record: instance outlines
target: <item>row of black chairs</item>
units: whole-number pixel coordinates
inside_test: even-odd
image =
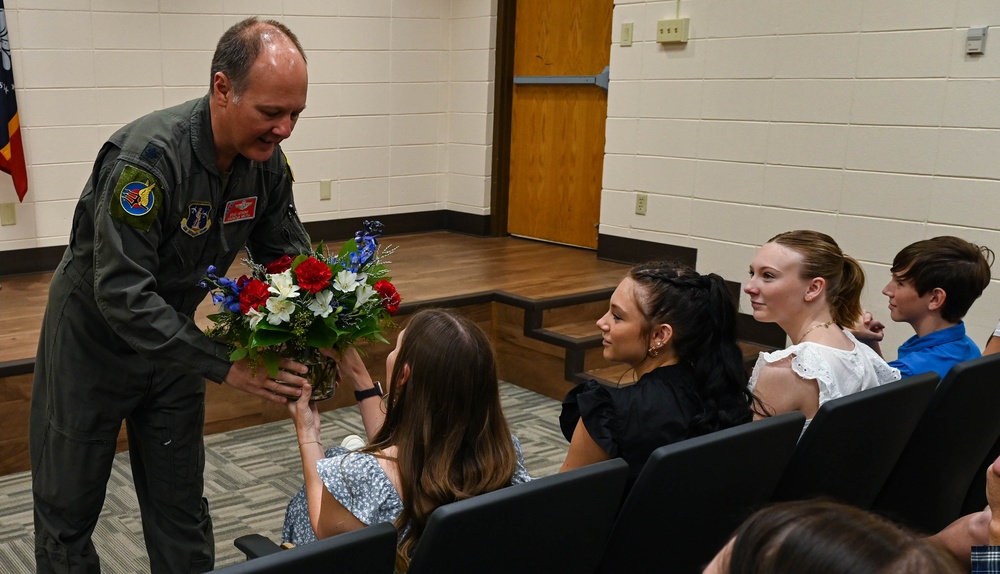
[[[990,355],[955,365],[940,383],[936,373],[926,373],[829,402],[820,409],[802,438],[774,497],[778,500],[800,499],[822,495],[874,511],[921,532],[935,533],[962,515],[986,508],[985,481],[987,466],[1000,455],[1000,355]]]
[[[623,501],[628,465],[617,459],[522,484],[441,507],[433,513],[411,563],[409,573],[508,572],[699,572],[735,529],[752,511],[773,501],[823,496],[882,513],[919,530],[933,533],[962,514],[985,507],[985,485],[977,495],[978,478],[1000,450],[1000,354],[957,365],[939,385],[936,373],[920,375],[825,403],[804,433],[802,413],[789,413],[665,446],[655,451]],[[274,553],[220,570],[228,574],[278,572],[391,572],[397,533],[389,524],[381,524],[298,548]],[[273,551],[248,548],[251,541],[278,548],[258,534],[236,541],[250,556]]]

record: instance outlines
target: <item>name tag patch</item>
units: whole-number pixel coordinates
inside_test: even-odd
[[[226,205],[224,213],[223,222],[225,224],[254,219],[256,210],[257,200],[257,196],[230,201]]]

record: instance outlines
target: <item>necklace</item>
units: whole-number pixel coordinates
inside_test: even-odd
[[[829,320],[829,321],[815,325],[806,330],[800,338],[799,343],[801,343],[809,333],[819,328],[826,328],[833,324],[835,320]]]
[[[637,383],[636,373],[634,368],[632,368],[627,371],[623,372],[620,376],[616,384],[616,388],[620,388],[622,384],[622,380],[627,374],[632,373],[632,384]]]

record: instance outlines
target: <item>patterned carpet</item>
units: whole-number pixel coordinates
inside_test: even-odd
[[[301,466],[292,425],[286,420],[255,427],[211,435],[205,438],[206,451],[205,494],[211,507],[216,543],[216,568],[244,560],[243,556],[232,544],[233,539],[246,534],[261,533],[275,540],[279,539],[286,502],[302,485]],[[107,573],[132,573],[149,571],[137,505],[132,485],[127,452],[117,455],[104,508],[93,538],[101,557],[103,571]],[[521,440],[528,470],[535,478],[555,473],[563,461],[568,445],[558,428],[559,402],[504,382],[501,391],[505,411],[514,433]],[[32,510],[29,472],[0,477],[0,574],[34,572]],[[360,418],[354,406],[323,413],[323,436],[327,444],[338,444],[346,434],[364,434]]]

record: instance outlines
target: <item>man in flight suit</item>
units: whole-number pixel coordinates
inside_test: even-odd
[[[311,251],[309,238],[297,216],[292,198],[292,174],[277,144],[289,136],[307,100],[306,59],[295,35],[280,23],[249,18],[233,26],[221,37],[213,59],[210,91],[206,96],[138,119],[115,133],[101,149],[75,211],[68,248],[52,279],[36,362],[30,420],[30,450],[33,490],[37,572],[100,572],[100,563],[91,537],[103,504],[122,420],[126,421],[131,465],[152,572],[205,572],[214,567],[214,543],[207,501],[202,497],[204,461],[203,432],[205,379],[281,403],[301,393],[303,365],[283,360],[278,382],[244,361],[230,362],[227,345],[207,339],[191,319],[207,290],[197,285],[210,264],[225,271],[245,245],[260,262]]]

